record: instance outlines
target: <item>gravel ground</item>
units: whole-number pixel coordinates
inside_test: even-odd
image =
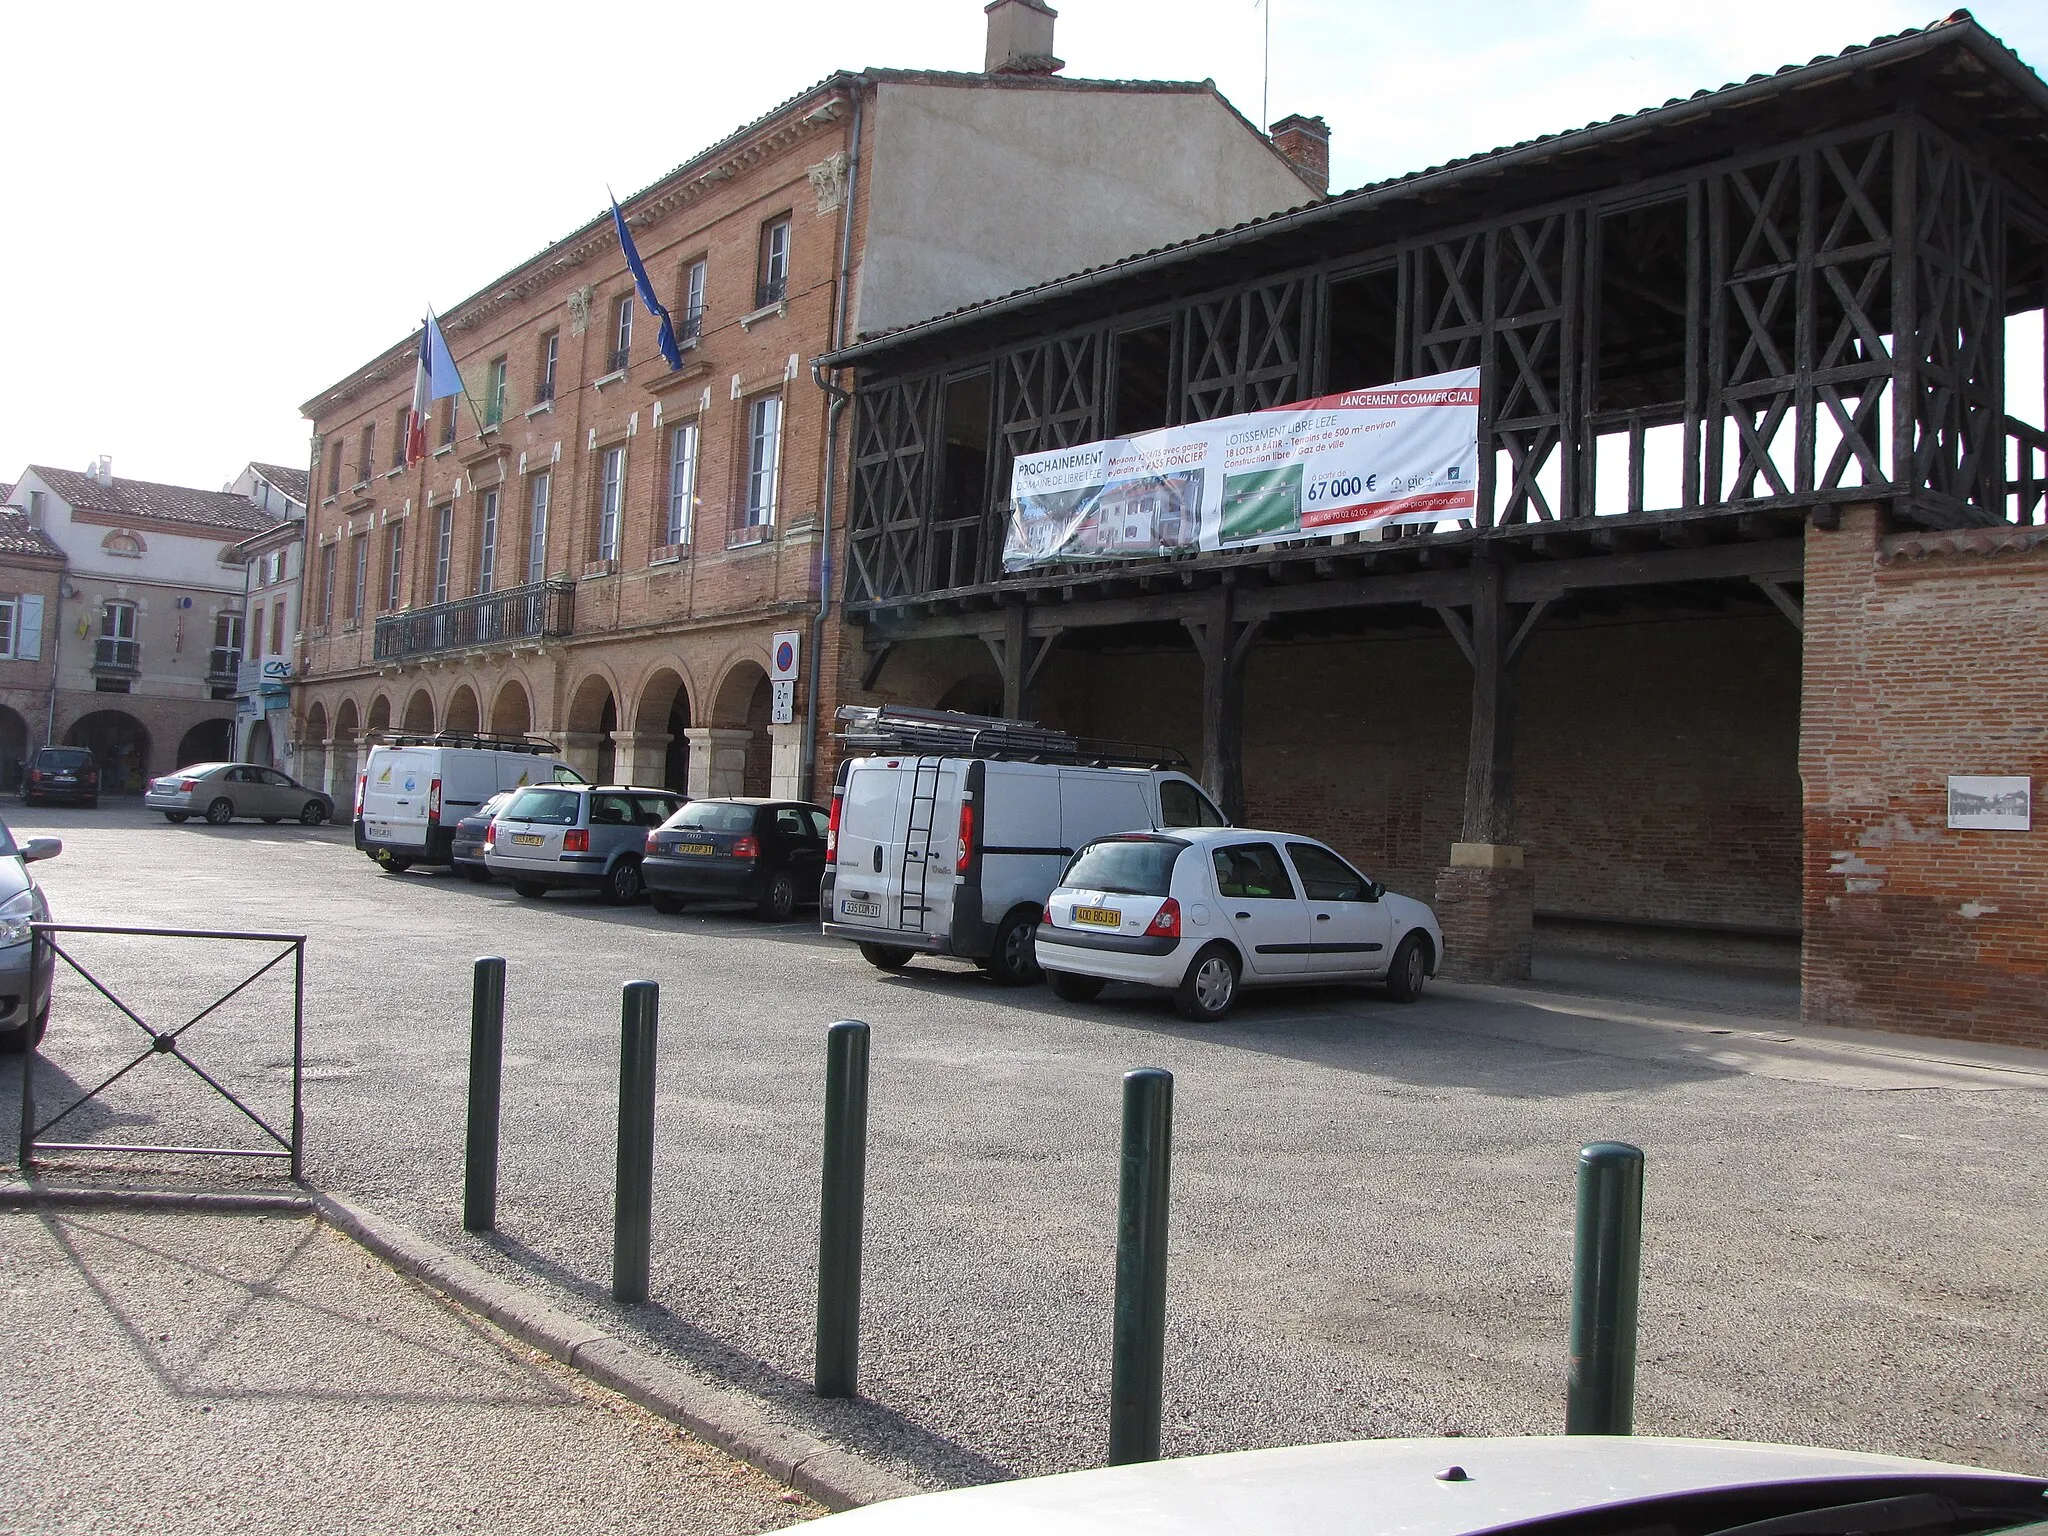
[[[752,1533],[822,1513],[769,1479],[443,1304],[309,1218],[98,1211],[0,1214],[0,1279],[9,1301],[9,1326],[0,1337],[0,1369],[8,1384],[0,1532],[195,1532],[416,1533]]]
[[[674,919],[561,894],[536,903],[434,874],[380,875],[335,829],[170,827],[115,809],[23,814],[15,828],[65,836],[67,853],[39,869],[63,920],[287,927],[308,933],[308,1173],[588,1316],[775,1402],[794,1419],[934,1486],[1088,1466],[1102,1459],[1107,1411],[1119,1074],[1150,1064],[1177,1074],[1165,1442],[1169,1454],[1384,1434],[1548,1432],[1561,1428],[1574,1153],[1591,1138],[1636,1140],[1649,1154],[1637,1425],[1644,1431],[1812,1442],[2048,1471],[2048,1258],[2038,1236],[2047,1194],[2048,1060],[1977,1064],[1803,1036],[1777,1019],[1713,1015],[1745,999],[1782,1014],[1782,987],[1631,968],[1605,1001],[1573,996],[1601,979],[1581,964],[1530,990],[1440,987],[1409,1008],[1362,989],[1256,995],[1224,1026],[1187,1027],[1160,1000],[1115,989],[1088,1007],[996,988],[966,966],[921,964],[888,978],[809,929],[696,910]],[[819,1403],[809,1392],[824,1025],[851,1015],[875,1026],[861,1403]],[[653,1304],[618,1310],[607,1300],[619,983],[641,976],[663,984]],[[500,1234],[476,1240],[458,1229],[470,959],[485,952],[510,959]],[[167,1138],[232,1129],[233,1111],[199,1115],[174,1066],[152,1061],[71,1122],[93,1140]],[[286,1100],[289,1057],[263,983],[193,1029],[191,1048],[268,1107]],[[126,1061],[136,1031],[73,984],[61,989],[49,1069],[88,1085]],[[91,952],[166,1019],[204,1004],[200,961],[171,944],[98,940]]]

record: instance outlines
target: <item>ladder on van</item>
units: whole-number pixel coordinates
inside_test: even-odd
[[[923,931],[925,915],[930,911],[927,883],[932,856],[942,759],[922,756],[915,762],[899,883],[899,931]],[[913,865],[916,873],[913,897]]]

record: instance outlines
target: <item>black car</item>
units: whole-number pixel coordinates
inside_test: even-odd
[[[461,819],[455,826],[451,857],[454,870],[475,883],[490,883],[492,875],[484,860],[484,839],[491,822],[517,791],[507,789],[485,799],[470,815]]]
[[[686,899],[753,902],[761,916],[785,921],[799,904],[815,903],[823,876],[828,815],[821,807],[803,802],[748,798],[694,799],[647,836],[641,872],[650,902],[658,912],[674,913]]]
[[[44,747],[36,751],[28,760],[21,790],[22,804],[74,803],[95,808],[99,803],[100,772],[96,759],[89,749],[74,747]]]

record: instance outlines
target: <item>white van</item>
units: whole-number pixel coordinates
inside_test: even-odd
[[[555,755],[555,747],[546,742],[442,734],[433,736],[398,736],[373,746],[358,778],[354,814],[355,846],[387,870],[397,874],[417,863],[451,865],[455,825],[494,793],[536,783],[583,783],[582,776]]]
[[[1230,824],[1195,780],[1170,764],[1178,756],[1119,748],[1100,751],[1071,737],[1024,724],[941,711],[846,706],[840,712],[849,749],[874,753],[843,761],[834,791],[820,904],[824,934],[854,942],[870,964],[893,971],[921,952],[973,959],[1006,985],[1037,979],[1032,939],[1047,899],[1075,849],[1106,833]]]

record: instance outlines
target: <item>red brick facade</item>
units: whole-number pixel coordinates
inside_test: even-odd
[[[1804,699],[1800,762],[1804,786],[1805,892],[1804,1012],[1809,1023],[1948,1035],[1989,1042],[2048,1045],[2048,822],[2037,797],[2032,832],[1949,829],[1946,780],[1952,774],[2029,776],[2038,790],[2048,771],[2048,536],[2040,529],[1987,530],[1946,535],[1882,535],[1874,509],[1848,510],[1837,530],[1809,532],[1806,561]]]

